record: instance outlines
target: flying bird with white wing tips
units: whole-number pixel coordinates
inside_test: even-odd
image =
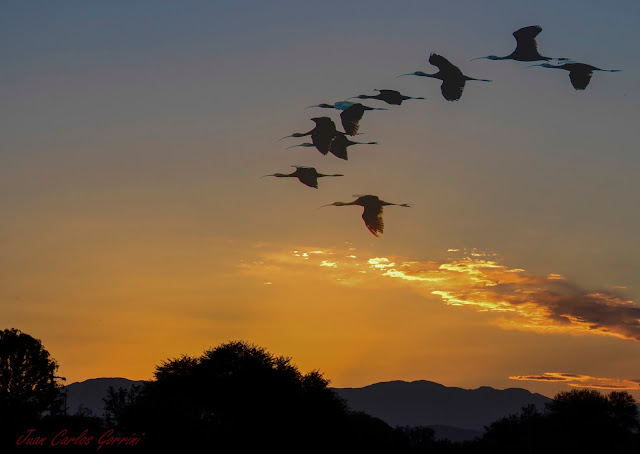
[[[298,166],[293,166],[296,170],[289,174],[279,173],[264,175],[263,177],[271,176],[281,178],[292,177],[297,178],[300,182],[309,187],[317,189],[318,187],[318,178],[325,177],[334,177],[345,176],[341,174],[322,174],[318,172],[314,167]]]
[[[567,63],[556,65],[545,63],[529,66],[541,66],[547,68],[563,69],[569,71],[569,76],[572,86],[577,90],[585,90],[589,83],[593,74],[593,71],[614,72],[620,72],[621,70],[602,69],[588,64],[573,62],[571,63]]]
[[[556,60],[560,61],[569,60],[566,58],[555,58],[542,56],[538,51],[536,37],[542,30],[541,26],[535,25],[524,27],[512,33],[516,41],[516,49],[509,55],[500,57],[495,55],[491,55],[484,57],[473,58],[473,60],[481,59],[498,60],[512,60],[524,62],[538,61],[543,60],[547,61],[552,60]]]
[[[383,207],[392,205],[406,207],[411,207],[407,204],[401,204],[386,202],[373,195],[363,195],[359,196],[353,196],[358,198],[351,202],[336,202],[323,206],[342,206],[355,205],[362,206],[364,209],[362,217],[368,230],[376,237],[383,233],[384,225],[382,217]]]
[[[449,101],[456,101],[461,98],[466,82],[471,80],[478,81],[491,82],[491,80],[474,78],[464,75],[459,68],[451,63],[444,57],[437,54],[431,53],[429,59],[429,63],[439,68],[437,73],[430,74],[419,71],[400,75],[399,77],[410,75],[433,78],[438,79],[442,81],[441,87],[441,91],[444,98]]]

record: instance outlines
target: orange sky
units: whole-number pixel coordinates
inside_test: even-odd
[[[108,375],[147,380],[161,361],[184,354],[195,355],[230,339],[254,342],[275,354],[289,356],[304,371],[320,369],[335,387],[363,386],[381,380],[432,380],[452,387],[523,387],[548,395],[577,386],[630,390],[639,400],[640,316],[639,293],[640,202],[636,124],[640,114],[639,63],[630,58],[640,37],[636,22],[640,6],[632,1],[619,8],[576,2],[426,4],[413,2],[359,4],[327,1],[327,11],[342,11],[327,22],[304,2],[285,1],[278,4],[217,2],[187,6],[143,1],[125,7],[106,4],[9,5],[0,21],[4,44],[0,59],[0,323],[40,338],[69,382]],[[366,104],[389,110],[365,113],[355,140],[379,144],[353,146],[346,161],[306,148],[286,148],[307,140],[281,137],[311,129],[313,116],[327,115],[339,123],[338,111],[305,107],[368,93],[378,88],[426,98],[391,107],[373,99]],[[471,59],[514,50],[513,30],[537,22],[544,28],[537,42],[550,55],[567,56],[621,73],[595,73],[586,91],[573,90],[567,72],[528,67],[517,62]],[[436,79],[397,76],[412,71],[436,71],[426,62],[430,52],[440,52],[470,76],[492,79],[491,83],[468,83],[459,102],[444,101]],[[361,207],[320,207],[336,201],[351,202],[353,194],[375,194],[390,202],[411,204],[411,208],[385,207],[385,234],[376,239],[363,225]],[[294,165],[314,166],[321,172],[345,175],[321,180],[318,189],[307,188],[294,179],[259,178],[267,174],[292,171]]]

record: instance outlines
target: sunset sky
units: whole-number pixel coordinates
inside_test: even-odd
[[[183,1],[11,1],[0,7],[0,329],[15,327],[43,341],[69,383],[104,376],[151,379],[156,365],[183,354],[195,355],[230,340],[245,340],[290,358],[304,373],[317,368],[337,387],[357,387],[388,380],[429,380],[458,387],[523,387],[549,396],[576,387],[628,390],[640,401],[640,149],[637,144],[640,110],[639,2],[576,1],[376,1]],[[362,103],[389,110],[366,112],[355,140],[379,143],[349,147],[348,162],[309,148],[289,148],[310,138],[279,138],[313,128],[312,116],[329,116],[339,125],[339,111],[305,107],[375,92],[378,88],[426,98],[392,106],[373,99]],[[470,60],[491,54],[508,55],[516,47],[512,32],[527,25],[543,26],[537,42],[542,56],[564,57],[621,73],[595,72],[586,91],[573,90],[567,71],[530,66],[530,62]],[[431,51],[445,56],[467,75],[493,82],[468,82],[459,102],[446,102],[435,79],[399,75],[415,71],[437,72],[427,61]],[[355,194],[374,194],[389,202],[410,204],[412,208],[386,207],[384,233],[377,239],[364,227],[361,207],[320,207],[336,201],[350,202]],[[260,176],[292,170],[295,164],[345,176],[320,179],[317,190],[290,179]]]

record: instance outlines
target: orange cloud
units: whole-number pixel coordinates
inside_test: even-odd
[[[514,380],[565,383],[573,387],[601,389],[629,389],[636,390],[640,388],[640,380],[633,380],[614,378],[593,377],[586,375],[581,375],[569,373],[550,372],[546,372],[538,375],[532,375],[512,376],[508,378]]]
[[[614,336],[626,339],[640,340],[640,307],[612,290],[592,291],[572,283],[560,274],[554,273],[539,275],[528,273],[523,268],[510,268],[502,264],[493,252],[482,252],[475,249],[462,251],[452,248],[446,251],[459,257],[437,261],[411,261],[398,258],[380,257],[365,258],[363,253],[355,254],[352,247],[343,249],[322,250],[318,248],[303,248],[263,256],[258,262],[264,271],[290,266],[299,271],[301,267],[320,267],[334,279],[348,285],[358,285],[367,277],[380,276],[393,279],[441,298],[446,305],[472,308],[476,310],[497,313],[495,323],[504,329],[534,330],[540,332],[563,332],[577,334],[596,334]]]

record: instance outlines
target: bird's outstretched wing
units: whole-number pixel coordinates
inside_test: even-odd
[[[382,206],[377,207],[375,206],[365,206],[364,211],[362,217],[368,229],[374,236],[379,237],[379,234],[383,234],[384,225],[382,215],[383,210]]]
[[[537,43],[535,38],[542,30],[541,26],[536,25],[524,27],[514,32],[513,35],[517,43],[514,54],[533,55],[539,55],[537,49]]]
[[[441,85],[441,91],[444,98],[449,101],[456,101],[460,99],[462,95],[465,85],[465,80],[462,78],[451,78],[443,81]]]
[[[335,156],[339,158],[344,160],[348,160],[347,148],[350,144],[349,140],[344,133],[337,132],[337,133],[331,145],[330,152]]]
[[[584,90],[588,85],[591,79],[593,72],[590,70],[582,71],[578,71],[574,70],[569,73],[570,80],[573,86],[577,90]]]
[[[459,74],[462,78],[462,73],[460,69],[456,66],[449,62],[446,58],[434,53],[431,53],[429,59],[429,63],[437,67],[444,73],[448,75],[455,75]]]
[[[296,170],[295,174],[300,182],[309,187],[318,189],[318,184],[317,177],[318,173],[314,167],[295,166]]]
[[[401,105],[402,101],[403,101],[403,97],[400,92],[393,90],[384,89],[379,91],[379,98],[388,104],[393,105]]]
[[[347,134],[352,136],[356,135],[359,129],[359,122],[362,118],[365,110],[363,104],[357,103],[346,109],[340,114],[342,126]]]

